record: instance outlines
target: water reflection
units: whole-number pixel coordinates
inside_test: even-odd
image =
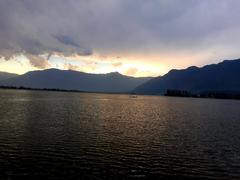
[[[142,96],[135,98],[123,95],[89,94],[30,91],[0,91],[0,118],[0,148],[1,178],[73,178],[108,179],[137,177],[135,178],[184,177],[228,179],[238,179],[240,175],[240,122],[239,101],[177,98]]]

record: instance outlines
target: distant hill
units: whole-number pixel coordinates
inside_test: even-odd
[[[32,88],[44,88],[55,89],[76,90],[94,92],[111,92],[116,93],[125,92],[129,92],[131,91],[143,83],[144,83],[152,78],[136,78],[123,75],[116,72],[105,74],[92,74],[75,71],[69,70],[47,69],[49,70],[35,71],[31,71],[25,74],[9,79],[2,81],[0,81],[0,85],[9,86],[22,86]]]
[[[240,91],[240,58],[235,60],[226,60],[218,64],[214,64],[205,66],[200,68],[192,66],[186,69],[180,70],[171,70],[165,75],[161,77],[154,78],[147,82],[141,85],[134,90],[135,93],[142,94],[162,94],[166,93],[167,89],[186,90],[194,93],[198,92],[211,91]]]
[[[9,73],[5,72],[0,72],[0,81],[4,80],[18,76],[18,74]]]

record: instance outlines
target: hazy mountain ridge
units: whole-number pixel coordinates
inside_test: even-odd
[[[27,73],[14,78],[8,79],[0,82],[0,85],[11,86],[21,86],[33,88],[53,88],[69,90],[76,90],[94,92],[129,92],[141,84],[147,81],[152,78],[147,77],[145,78],[136,78],[128,76],[122,75],[116,72],[105,74],[93,74],[75,71],[70,70],[48,69],[47,70],[37,71],[31,71]]]
[[[0,81],[4,80],[18,76],[18,74],[10,73],[4,72],[0,72]]]
[[[215,91],[240,91],[240,58],[235,60],[226,60],[220,63],[216,64],[207,65],[199,68],[194,66],[192,66],[186,69],[178,70],[171,70],[165,75],[161,77],[157,77],[152,79],[136,88],[133,92],[140,94],[164,94],[167,89],[171,89],[186,90],[192,92]]]

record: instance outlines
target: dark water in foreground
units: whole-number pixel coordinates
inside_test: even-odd
[[[202,179],[240,179],[240,101],[228,100],[197,99],[142,96],[131,98],[127,95],[115,95],[68,93],[54,92],[0,90],[0,179],[45,179],[49,178],[76,179],[108,179],[141,178],[158,178],[162,177],[189,178],[196,177]]]

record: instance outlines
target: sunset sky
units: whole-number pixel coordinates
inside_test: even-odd
[[[106,73],[116,71],[126,75],[135,76],[156,76],[165,74],[171,69],[178,69],[190,66],[202,66],[206,64],[217,63],[225,59],[235,59],[240,57],[240,1],[236,0],[66,0],[43,0],[39,1],[27,0],[0,0],[0,71],[12,72],[20,74],[33,70],[53,68],[68,69],[93,73]]]

